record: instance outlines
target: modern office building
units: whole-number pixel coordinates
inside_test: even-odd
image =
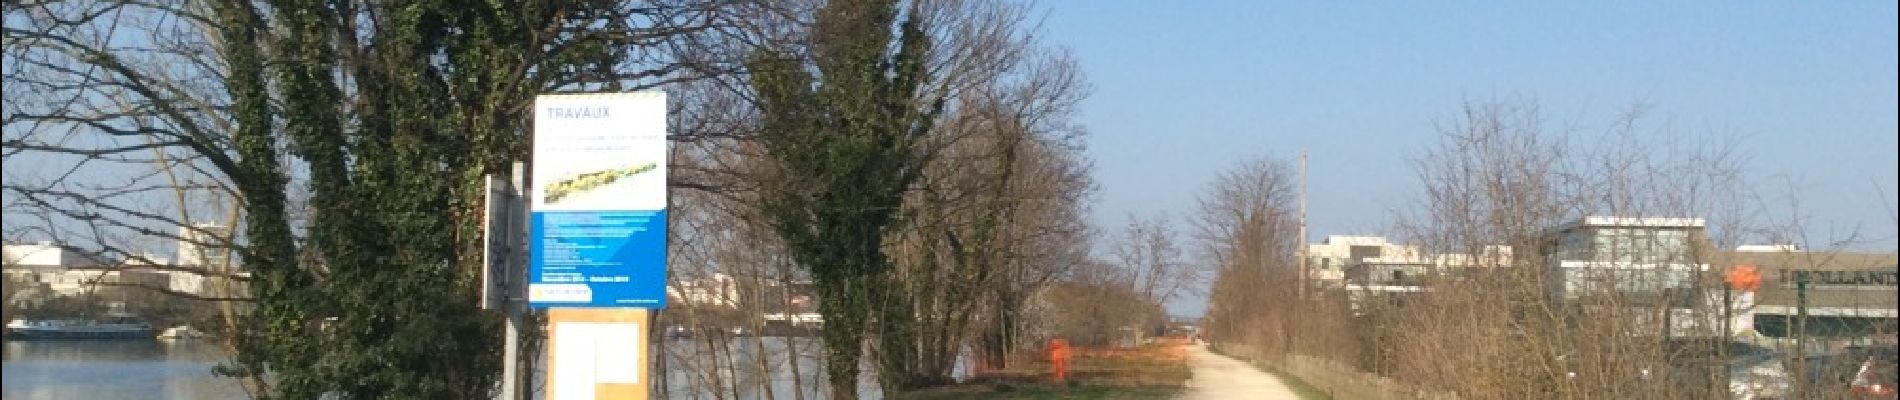
[[[1395,256],[1391,257],[1375,257],[1356,260],[1346,271],[1345,291],[1351,309],[1357,311],[1374,304],[1401,306],[1411,297],[1429,290],[1426,278],[1441,271],[1432,261],[1418,257]]]
[[[1307,266],[1310,276],[1316,287],[1327,288],[1344,288],[1348,281],[1349,271],[1364,260],[1378,258],[1401,259],[1414,259],[1420,256],[1419,247],[1391,243],[1384,237],[1374,236],[1328,235],[1325,242],[1307,245]]]
[[[1475,270],[1511,265],[1513,252],[1509,246],[1488,245],[1473,253],[1427,254],[1420,246],[1394,243],[1381,236],[1361,236],[1331,235],[1324,242],[1308,245],[1308,267],[1317,287],[1324,289],[1344,289],[1353,308],[1358,309],[1370,299],[1397,300],[1428,291],[1429,277],[1457,278]]]
[[[1706,279],[1711,267],[1699,249],[1705,241],[1705,220],[1698,218],[1671,218],[1590,216],[1554,229],[1547,236],[1555,251],[1550,251],[1544,273],[1547,294],[1550,299],[1574,311],[1589,311],[1596,315],[1614,315],[1629,318],[1630,334],[1645,335],[1667,334],[1673,337],[1717,335],[1720,330],[1708,310],[1719,309],[1719,299],[1710,296]]]

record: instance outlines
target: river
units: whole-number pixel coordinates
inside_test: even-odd
[[[190,341],[174,342],[150,341],[5,341],[3,361],[0,365],[0,400],[125,399],[181,399],[232,400],[248,398],[240,386],[230,379],[214,376],[210,369],[225,358],[215,343]]]
[[[213,376],[211,369],[228,358],[214,341],[6,341],[0,369],[0,400],[81,399],[181,399],[232,400],[249,398],[234,380]],[[720,346],[730,353],[708,352],[706,342],[683,340],[668,343],[665,397],[691,399],[699,398],[754,399],[822,399],[821,346],[814,338],[799,338],[794,346],[787,338],[734,338]],[[861,379],[860,389],[866,399],[878,398],[875,382],[868,374]],[[798,357],[800,375],[795,378],[789,360]],[[758,361],[761,348],[767,360],[762,367]]]

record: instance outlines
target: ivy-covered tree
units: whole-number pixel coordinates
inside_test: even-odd
[[[752,85],[759,97],[762,133],[757,141],[777,172],[763,194],[761,208],[797,262],[812,272],[825,321],[826,368],[832,399],[856,399],[861,349],[868,322],[881,321],[880,342],[902,344],[911,343],[900,315],[876,315],[880,310],[909,310],[901,296],[892,296],[891,261],[884,252],[885,238],[904,202],[904,194],[918,178],[927,158],[919,143],[942,108],[942,101],[921,101],[920,89],[928,80],[925,58],[931,42],[913,11],[899,24],[900,2],[889,0],[835,0],[819,8],[809,34],[809,53],[769,47],[757,52],[751,60]],[[885,359],[906,359],[889,353],[907,351],[908,345],[881,347]],[[883,384],[888,391],[905,385],[887,380]]]
[[[248,388],[267,398],[484,398],[492,394],[500,369],[500,318],[477,308],[480,267],[481,176],[527,156],[532,99],[542,92],[647,89],[729,69],[694,50],[692,36],[718,31],[726,2],[689,0],[638,2],[612,0],[518,1],[195,0],[182,2],[9,2],[5,7],[7,169],[30,160],[131,175],[130,183],[112,187],[82,182],[101,175],[53,174],[44,179],[8,179],[8,212],[47,216],[39,231],[81,230],[176,239],[175,227],[195,224],[186,193],[220,192],[241,212],[240,239],[220,245],[236,248],[252,295],[241,300],[255,303],[232,334],[237,359],[220,372],[248,378]],[[178,191],[177,212],[152,212],[130,203],[154,200],[137,192]],[[206,181],[152,179],[154,166],[167,173],[184,170]],[[100,253],[130,254],[121,244],[102,239],[87,243]],[[210,275],[217,271],[165,267]]]

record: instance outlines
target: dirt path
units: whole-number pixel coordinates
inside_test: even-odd
[[[1261,400],[1299,400],[1298,396],[1290,390],[1277,378],[1241,361],[1213,353],[1200,344],[1188,347],[1188,359],[1193,375],[1187,382],[1187,391],[1177,398],[1183,400],[1209,400],[1232,399]]]

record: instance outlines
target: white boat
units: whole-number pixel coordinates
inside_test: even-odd
[[[158,338],[168,340],[191,339],[201,338],[207,335],[203,332],[192,328],[188,326],[178,326],[169,328],[158,334]]]
[[[117,340],[140,339],[150,340],[153,336],[154,330],[148,323],[128,314],[108,314],[106,318],[99,320],[28,320],[18,319],[10,321],[5,327],[7,340]]]

